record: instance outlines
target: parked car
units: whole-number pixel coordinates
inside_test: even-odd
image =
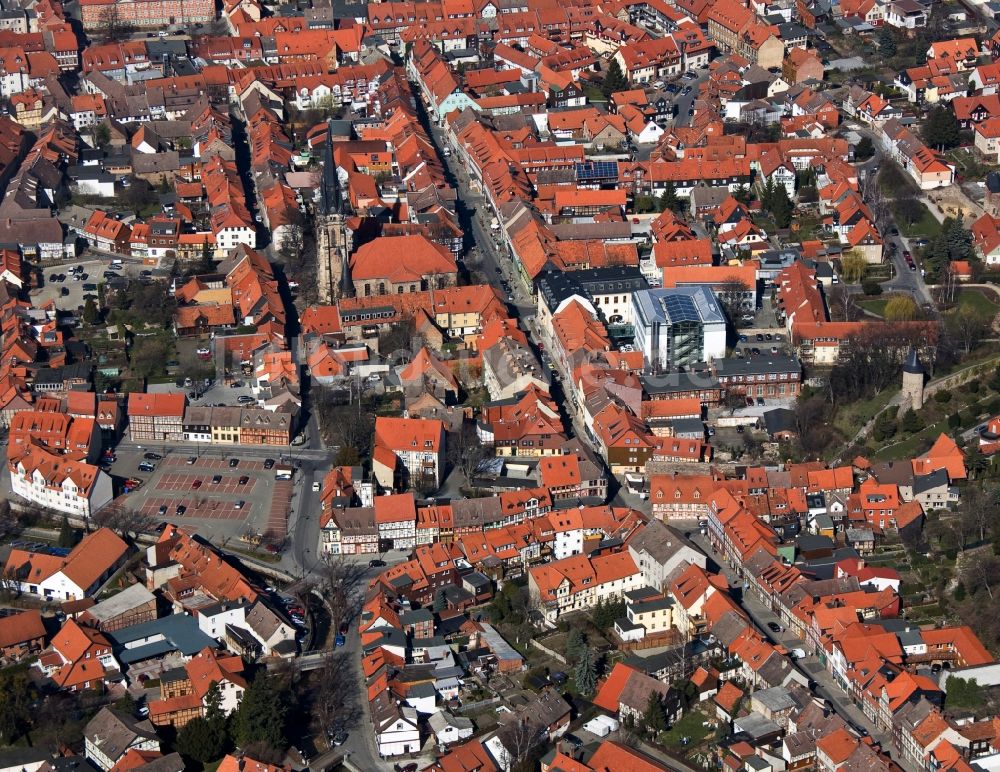
[[[148,462],[141,462],[137,467],[139,471],[146,472],[151,472],[155,471],[155,466]]]
[[[369,567],[382,567],[386,566],[386,562],[382,560],[378,559],[374,559],[369,561]]]
[[[158,509],[158,515],[162,517],[162,516],[166,515],[167,511],[167,506],[165,505],[161,505]]]
[[[241,510],[245,505],[245,501],[243,500],[238,500],[234,505],[234,509]]]
[[[192,484],[192,489],[198,490],[201,486],[202,488],[203,481],[199,479],[196,479]]]
[[[342,634],[338,633],[335,638],[335,647],[343,647],[346,643],[346,637]]]
[[[315,492],[319,492],[321,489],[321,482],[319,481],[314,481],[312,484],[312,491]]]
[[[239,486],[240,485],[246,485],[249,481],[249,476],[247,475],[241,475],[238,481]]]
[[[193,456],[192,457],[188,457],[186,463],[189,465],[193,465],[197,462],[197,458]]]
[[[229,461],[229,467],[231,468],[235,468],[237,467],[239,463],[239,459],[237,458],[231,458]]]
[[[223,478],[221,474],[217,474],[212,477],[211,483],[216,485],[221,483]]]
[[[163,456],[154,452],[146,452],[143,457],[148,460],[155,461],[162,460]]]
[[[175,510],[175,515],[180,516],[184,515],[187,509],[186,505],[182,504],[178,504]]]
[[[268,457],[264,462],[263,468],[266,470],[270,470],[275,465],[275,460]]]
[[[778,624],[774,622],[768,622],[767,625],[768,629],[773,633],[781,633],[783,628]]]

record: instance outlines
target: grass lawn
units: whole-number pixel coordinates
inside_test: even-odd
[[[898,216],[894,205],[892,207],[894,216],[896,215],[896,222],[902,234],[908,238],[924,238],[929,239],[935,237],[940,231],[940,224],[923,203],[918,202],[923,212],[923,216],[916,222],[911,224],[903,218]]]
[[[797,226],[795,232],[798,238],[803,241],[816,238],[822,231],[822,223],[820,218],[812,215],[797,217],[792,226]]]
[[[702,725],[707,719],[705,714],[697,710],[693,710],[686,714],[667,731],[661,734],[659,739],[663,744],[676,749],[689,749],[699,745],[713,730]],[[683,745],[681,740],[685,737],[689,738],[687,745]]]
[[[839,406],[833,421],[834,426],[847,437],[852,438],[856,435],[859,429],[886,406],[898,389],[893,388],[884,391],[870,399],[857,401],[850,404]]]
[[[591,84],[584,86],[584,92],[589,102],[595,102],[606,103],[607,100],[599,86]]]
[[[888,303],[888,298],[881,298],[876,299],[857,301],[857,305],[872,314],[874,314],[880,317],[884,317],[886,304]]]
[[[974,289],[966,289],[960,291],[957,304],[959,308],[969,308],[986,316],[995,316],[1000,309],[1000,305],[988,298],[984,293]]]
[[[947,433],[949,429],[946,420],[942,420],[926,428],[897,444],[891,444],[878,450],[872,457],[876,460],[892,460],[905,458],[909,459],[917,455],[917,448],[929,438],[933,439],[943,432]]]

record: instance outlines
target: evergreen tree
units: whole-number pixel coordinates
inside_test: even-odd
[[[667,729],[666,717],[663,705],[658,692],[652,689],[649,694],[646,708],[643,715],[643,720],[648,731],[655,737],[658,733]]]
[[[966,590],[964,584],[960,581],[956,587],[955,591],[953,596],[955,601],[959,602],[963,601],[966,597]]]
[[[595,691],[597,678],[596,675],[596,663],[590,647],[584,646],[580,653],[575,670],[575,682],[579,693],[584,696],[589,696]]]
[[[602,91],[605,97],[609,98],[613,94],[620,91],[626,90],[628,86],[628,82],[617,60],[612,58],[608,66],[602,85]]]
[[[909,433],[914,433],[924,428],[924,423],[912,407],[903,414],[901,422],[902,429]]]
[[[213,681],[206,694],[205,699],[206,710],[205,711],[205,718],[209,723],[224,727],[226,716],[222,709],[222,693],[218,683]]]
[[[772,216],[777,227],[782,228],[786,228],[790,226],[794,213],[794,204],[790,198],[784,185],[774,185],[771,197],[771,204],[768,208]]]
[[[443,611],[447,608],[447,597],[444,588],[439,588],[435,595],[432,609],[434,613],[439,613]]]
[[[959,214],[957,218],[947,218],[942,227],[947,245],[949,256],[952,261],[968,259],[974,255],[973,240],[971,232],[965,226],[963,214]]]
[[[37,697],[34,686],[24,670],[7,669],[0,671],[0,742],[6,745],[12,743],[24,734],[30,727],[32,716],[31,704]]]
[[[586,646],[586,642],[582,633],[578,627],[572,627],[568,633],[565,648],[567,658],[572,661],[577,660],[581,652]]]
[[[966,450],[965,464],[971,478],[977,478],[981,472],[985,470],[989,462],[980,449],[978,442],[973,442]]]
[[[219,725],[214,724],[205,718],[199,716],[190,720],[180,731],[177,736],[176,745],[177,751],[184,756],[204,764],[216,760],[224,754],[226,739],[224,731]]]
[[[251,743],[260,742],[276,748],[285,748],[286,706],[281,692],[268,675],[259,675],[246,689],[239,707],[232,718],[233,741],[242,748]]]
[[[896,423],[890,411],[885,411],[879,415],[874,424],[872,430],[872,437],[878,442],[883,442],[893,436],[896,432]]]
[[[69,523],[68,516],[64,515],[62,521],[58,542],[58,547],[69,548],[74,546],[76,541],[75,536],[75,532]]]
[[[676,186],[670,181],[662,192],[660,199],[660,207],[661,211],[677,211],[680,205],[676,192]]]
[[[95,325],[99,320],[99,312],[96,304],[93,298],[88,298],[85,304],[83,314],[83,320],[86,325],[91,326]]]
[[[946,106],[938,105],[929,112],[923,128],[923,136],[928,145],[937,150],[944,150],[954,148],[960,144],[960,126],[954,113]]]
[[[855,158],[858,160],[866,160],[872,157],[876,151],[872,140],[868,137],[864,135],[855,147]]]
[[[890,58],[895,56],[897,52],[897,46],[895,38],[890,25],[883,25],[878,40],[879,51],[883,58]]]

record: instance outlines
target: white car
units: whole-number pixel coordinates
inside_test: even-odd
[[[319,481],[314,481],[312,484],[312,491],[315,492],[319,492],[321,489],[321,482]]]
[[[206,356],[210,354],[210,350],[206,347],[201,347],[196,350],[196,354],[202,356]]]

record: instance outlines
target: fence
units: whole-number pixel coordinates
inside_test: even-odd
[[[564,656],[553,650],[545,646],[535,639],[530,639],[529,643],[532,647],[544,653],[565,665],[567,661]]]
[[[462,713],[477,710],[478,708],[491,706],[501,702],[501,698],[497,697],[493,697],[475,702],[462,704],[455,712]]]

